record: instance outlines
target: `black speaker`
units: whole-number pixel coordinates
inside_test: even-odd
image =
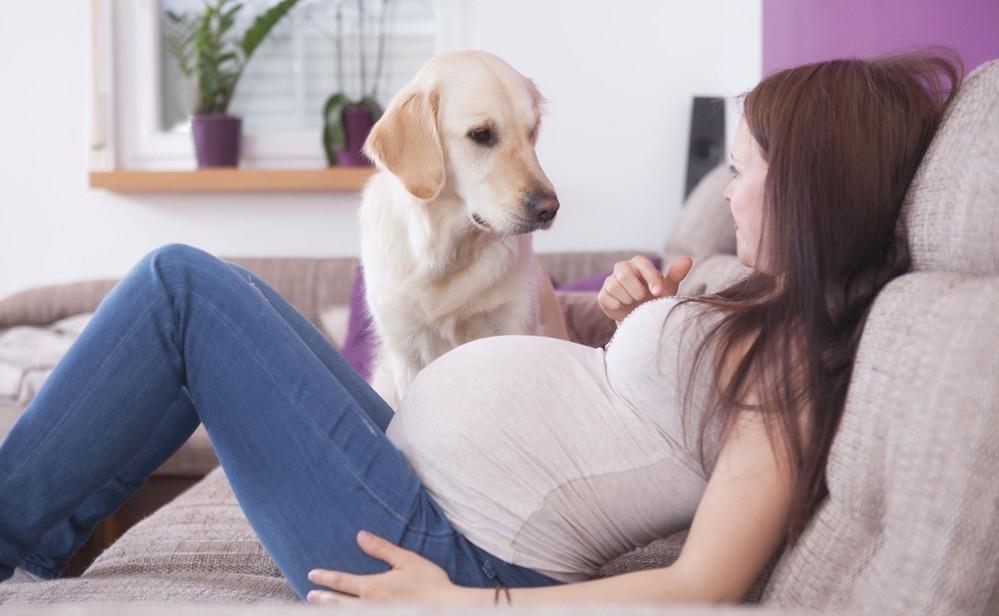
[[[724,155],[725,133],[725,99],[717,97],[698,97],[693,99],[687,166],[686,183],[684,200],[700,180],[712,169],[721,163]]]

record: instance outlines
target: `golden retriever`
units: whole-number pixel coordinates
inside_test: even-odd
[[[358,215],[367,304],[373,323],[376,348],[372,361],[371,386],[395,409],[417,372],[446,351],[474,339],[498,334],[540,334],[538,283],[543,271],[534,256],[531,232],[551,227],[559,205],[554,188],[538,162],[535,147],[545,100],[534,83],[494,54],[476,50],[456,50],[431,58],[392,100],[367,137],[363,150],[379,170],[365,185]]]

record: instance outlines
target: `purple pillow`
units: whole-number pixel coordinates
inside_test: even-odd
[[[566,291],[587,291],[596,292],[601,289],[606,278],[612,274],[612,269],[597,275],[587,277],[569,282],[561,285],[553,280],[554,289]],[[656,268],[661,270],[662,264],[662,258],[658,255],[647,255]]]
[[[345,360],[366,380],[370,380],[371,365],[375,343],[371,317],[367,309],[362,265],[358,263],[351,294],[347,332],[341,353]]]

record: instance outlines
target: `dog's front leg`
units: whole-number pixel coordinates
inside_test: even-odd
[[[386,402],[393,410],[397,411],[399,398],[396,391],[395,380],[390,363],[385,353],[377,349],[375,355],[372,361],[371,370],[370,384],[373,390],[386,401]]]
[[[397,399],[401,401],[416,375],[424,366],[423,362],[417,359],[409,357],[398,356],[393,369],[394,387]]]

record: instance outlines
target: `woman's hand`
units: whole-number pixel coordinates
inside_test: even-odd
[[[322,569],[315,569],[309,572],[308,579],[316,584],[328,587],[337,592],[313,590],[307,594],[307,602],[319,605],[357,602],[363,600],[394,602],[430,602],[443,600],[458,587],[451,582],[446,572],[440,567],[416,553],[405,549],[385,539],[361,530],[357,536],[357,543],[365,553],[392,565],[392,569],[384,573],[361,575]]]
[[[637,255],[628,260],[615,263],[612,274],[607,277],[597,297],[598,305],[607,316],[619,323],[636,307],[651,299],[676,294],[679,284],[692,268],[693,260],[688,256],[682,256],[673,260],[664,277],[648,257]]]

